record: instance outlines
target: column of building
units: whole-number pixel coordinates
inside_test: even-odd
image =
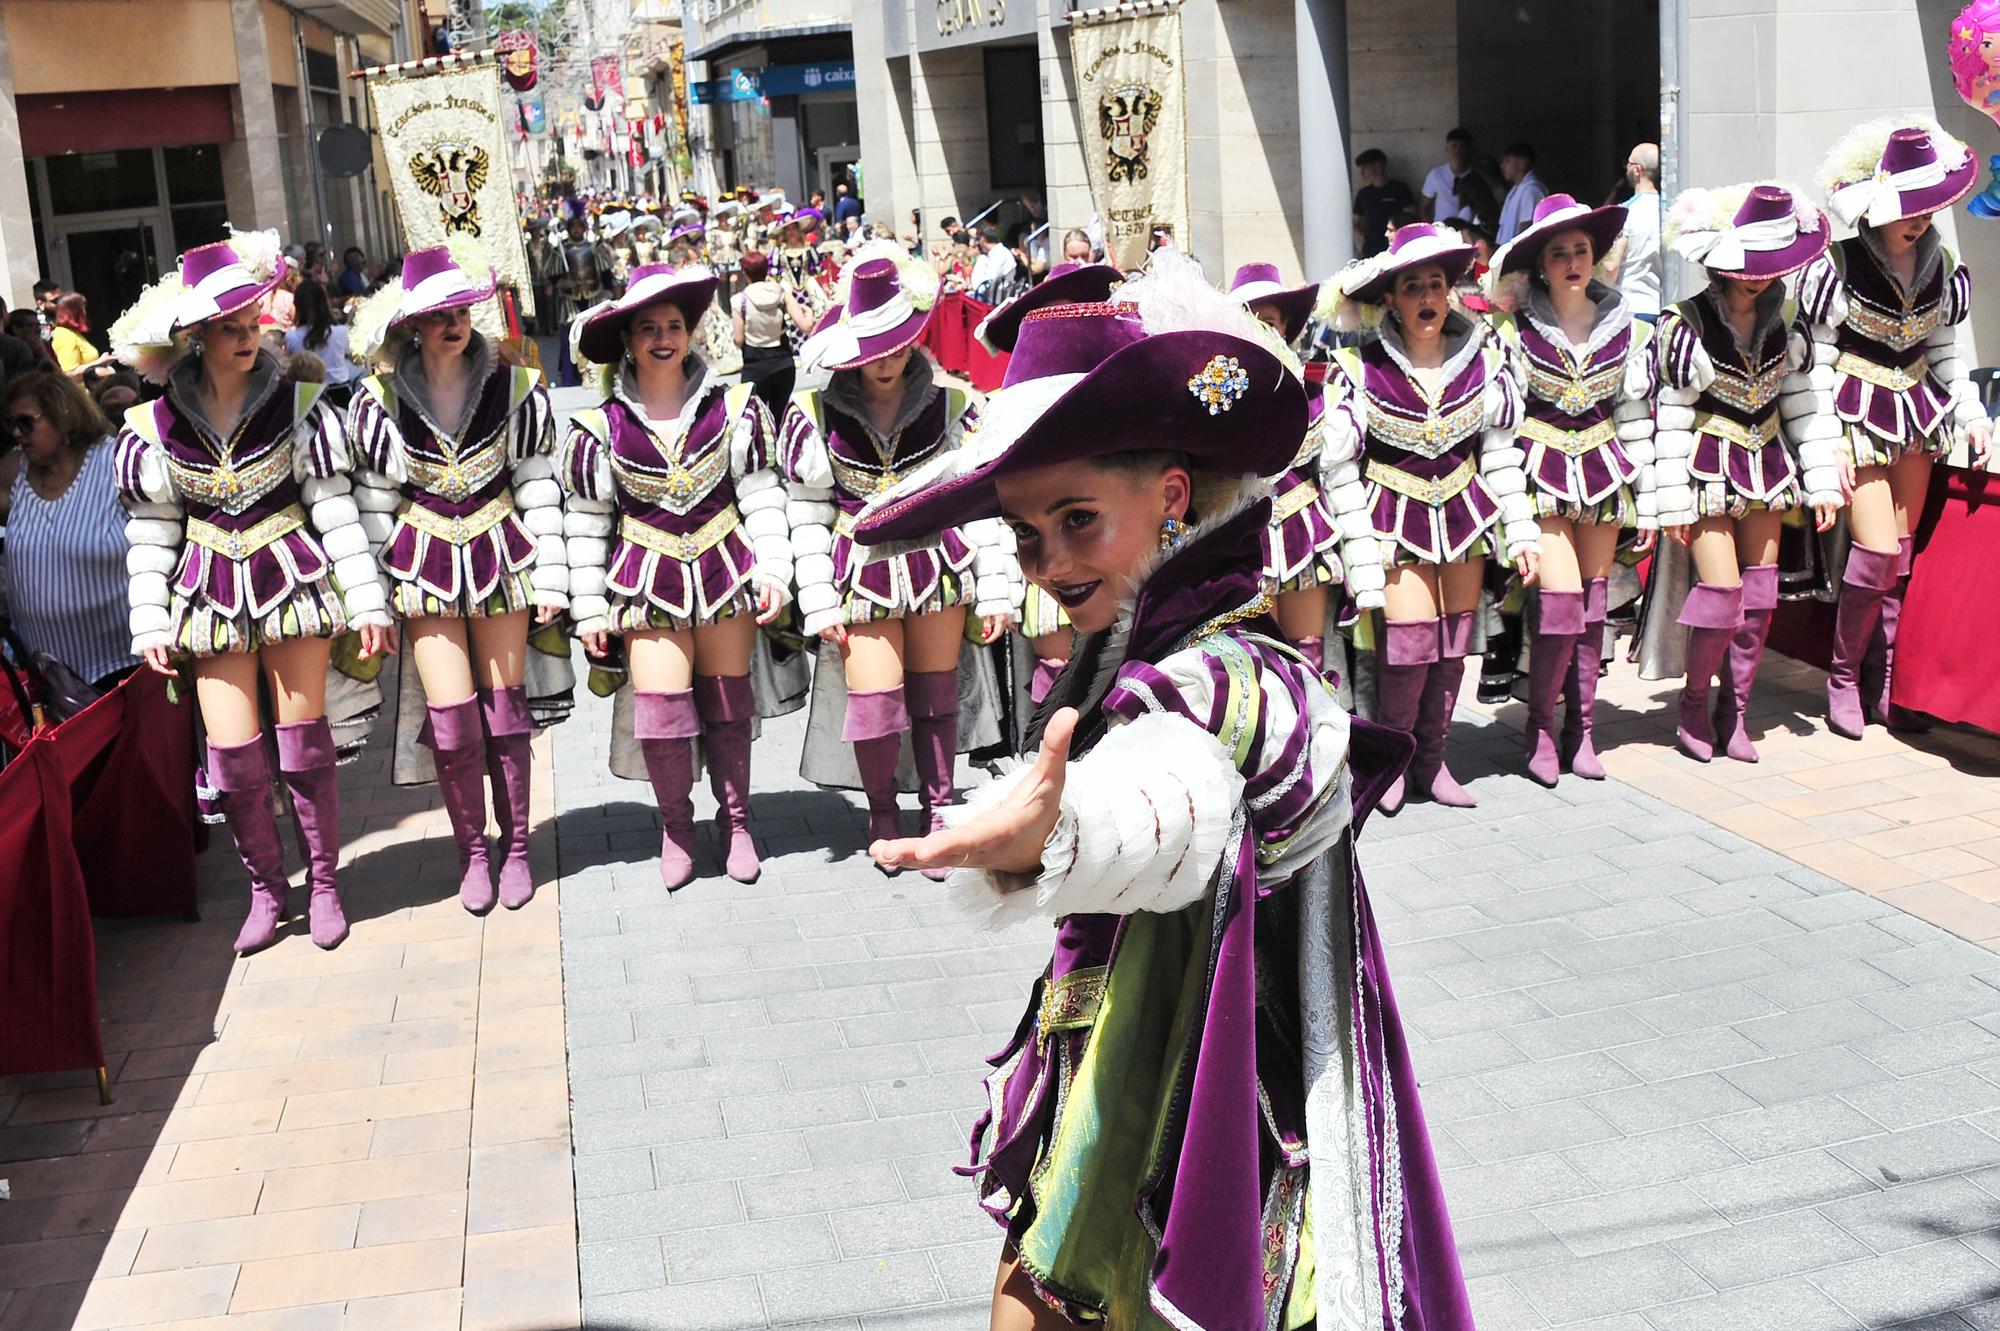
[[[10,307],[31,305],[33,284],[38,278],[31,197],[15,99],[12,59],[4,21],[0,21],[0,294],[5,294]]]

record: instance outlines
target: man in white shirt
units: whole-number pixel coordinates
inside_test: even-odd
[[[998,227],[988,222],[980,227],[978,232],[979,258],[975,261],[969,280],[970,290],[974,298],[989,303],[996,303],[996,293],[1011,281],[1016,271],[1016,260],[1013,252],[1001,243],[1001,236]]]
[[[1509,145],[1502,155],[1501,166],[1503,176],[1510,188],[1502,208],[1497,229],[1497,238],[1500,243],[1511,241],[1533,221],[1536,205],[1549,194],[1546,186],[1534,172],[1535,151],[1532,145],[1523,140]]]
[[[1603,263],[1610,280],[1616,282],[1636,317],[1654,323],[1660,311],[1662,300],[1663,257],[1661,247],[1662,204],[1659,189],[1660,153],[1657,143],[1641,143],[1632,150],[1625,165],[1626,175],[1635,192],[1627,204],[1627,219],[1624,229]]]
[[[1463,127],[1453,127],[1446,137],[1447,161],[1429,171],[1423,183],[1421,203],[1425,219],[1433,222],[1476,221],[1475,212],[1458,195],[1458,179],[1473,169],[1472,135]]]

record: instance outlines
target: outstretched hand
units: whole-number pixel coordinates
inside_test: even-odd
[[[946,869],[968,868],[1023,874],[1039,871],[1044,847],[1060,813],[1070,744],[1079,713],[1073,708],[1063,708],[1050,719],[1035,763],[1004,799],[986,807],[959,826],[936,831],[922,837],[878,840],[868,848],[872,857],[885,868]]]

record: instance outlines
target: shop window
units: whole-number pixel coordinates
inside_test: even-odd
[[[225,200],[225,188],[219,146],[210,144],[163,149],[163,161],[170,200],[175,206],[196,203],[219,203]]]
[[[107,152],[70,154],[45,158],[52,213],[64,215],[155,206],[158,202],[153,149],[136,149]]]
[[[983,50],[990,182],[994,190],[1038,189],[1046,183],[1042,136],[1039,54],[1034,45],[1011,47],[988,47]]]

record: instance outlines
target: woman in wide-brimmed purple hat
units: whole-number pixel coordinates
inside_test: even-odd
[[[976,339],[995,355],[1013,353],[1023,319],[1038,310],[1061,304],[1091,303],[1106,300],[1124,278],[1112,265],[1096,263],[1060,263],[1051,269],[1044,281],[990,311],[974,331]],[[1017,628],[1035,656],[1035,662],[1028,674],[1027,699],[1038,706],[1069,660],[1074,636],[1071,622],[1060,601],[1032,583],[1025,587]]]
[[[1539,562],[1539,533],[1514,432],[1521,412],[1520,392],[1504,347],[1486,324],[1452,307],[1451,290],[1472,262],[1475,250],[1446,228],[1420,223],[1398,229],[1387,251],[1349,266],[1336,280],[1345,300],[1378,311],[1378,338],[1337,353],[1328,385],[1327,425],[1321,465],[1342,528],[1346,584],[1360,608],[1383,608],[1383,632],[1378,644],[1376,719],[1417,739],[1407,785],[1441,804],[1467,808],[1477,803],[1445,765],[1447,738],[1472,639],[1486,557],[1501,557],[1532,582]],[[1400,778],[1385,794],[1383,808],[1394,813],[1405,796]]]
[[[1681,256],[1708,269],[1709,287],[1663,312],[1656,329],[1660,385],[1655,438],[1655,482],[1662,494],[1657,516],[1662,530],[1688,544],[1696,578],[1674,622],[1687,627],[1686,680],[1679,706],[1677,745],[1690,757],[1706,763],[1719,747],[1737,761],[1754,762],[1758,756],[1746,730],[1748,700],[1777,601],[1779,536],[1785,513],[1809,505],[1820,530],[1831,528],[1841,504],[1838,420],[1832,415],[1833,353],[1816,351],[1780,280],[1804,268],[1825,251],[1829,238],[1825,215],[1785,186],[1761,184],[1684,192],[1667,212],[1667,240]],[[1689,498],[1677,512],[1664,499],[1686,472]],[[1664,631],[1663,604],[1648,609],[1648,628]],[[1720,670],[1723,686],[1710,709],[1711,682]]]
[[[1970,313],[1970,276],[1933,227],[1934,216],[1962,199],[1976,185],[1978,165],[1968,148],[1927,118],[1903,118],[1860,125],[1835,145],[1818,179],[1832,216],[1858,233],[1834,245],[1800,277],[1800,304],[1834,349],[1834,412],[1843,426],[1842,473],[1852,542],[1843,575],[1827,687],[1829,726],[1836,733],[1858,740],[1869,717],[1888,723],[1894,646],[1913,553],[1913,527],[1927,492],[1933,463],[1963,437],[1975,467],[1986,466],[1991,426],[1958,344],[1958,327]]]
[[[408,744],[427,743],[460,861],[459,903],[482,915],[497,902],[511,910],[526,905],[536,890],[529,857],[530,743],[536,727],[525,683],[531,622],[550,624],[569,606],[569,577],[562,528],[561,495],[553,474],[554,415],[540,371],[506,363],[497,345],[473,328],[473,310],[496,292],[491,264],[468,257],[469,271],[442,245],[409,252],[398,278],[355,310],[355,358],[383,367],[360,382],[347,416],[358,459],[358,495],[422,693],[424,732],[401,726]],[[496,883],[485,840],[488,774],[502,845]]]
[[[1013,529],[1026,573],[1066,605],[1078,629],[1077,655],[1036,717],[1032,765],[977,792],[937,833],[871,847],[885,865],[951,870],[951,899],[995,921],[1054,920],[1053,955],[1008,1046],[995,1057],[969,1163],[982,1207],[1003,1227],[991,1325],[1017,1331],[1089,1325],[1228,1328],[1405,1326],[1471,1331],[1472,1318],[1374,918],[1354,860],[1354,833],[1410,750],[1408,738],[1347,717],[1330,682],[1284,640],[1262,572],[1269,483],[1300,449],[1309,414],[1302,384],[1247,316],[1182,256],[1162,254],[1111,303],[1048,306],[1025,315],[1005,378],[969,445],[872,499],[856,524],[859,540],[896,547],[997,516]]]
[[[930,319],[935,283],[919,290],[925,270],[878,253],[858,258],[842,273],[846,291],[801,351],[803,367],[833,372],[825,390],[796,393],[781,428],[783,465],[790,483],[797,594],[805,634],[823,638],[802,772],[817,784],[864,790],[872,839],[899,835],[897,793],[912,770],[927,823],[953,798],[955,755],[981,736],[979,718],[961,716],[961,681],[989,712],[993,694],[982,654],[964,653],[967,610],[981,617],[980,639],[991,642],[1013,616],[1018,578],[997,523],[947,528],[890,557],[872,560],[853,543],[853,519],[864,503],[911,472],[959,449],[980,418],[968,390],[940,385],[933,361],[916,347]]]
[[[1651,326],[1635,319],[1619,288],[1595,277],[1596,266],[1622,232],[1624,206],[1589,207],[1562,193],[1538,203],[1529,225],[1493,256],[1497,332],[1509,348],[1524,389],[1524,411],[1515,431],[1540,532],[1539,586],[1529,652],[1526,758],[1530,778],[1552,787],[1564,770],[1593,781],[1606,776],[1593,748],[1594,704],[1601,663],[1610,571],[1623,529],[1639,528],[1641,551],[1656,540],[1659,500],[1652,450],[1652,403],[1656,380]],[[1679,510],[1687,499],[1684,483],[1667,495],[1668,506]],[[1568,701],[1559,739],[1554,715],[1559,693]]]
[[[1328,592],[1342,583],[1338,521],[1327,499],[1320,471],[1325,402],[1323,385],[1307,383],[1311,423],[1299,453],[1275,482],[1272,522],[1265,535],[1266,575],[1276,589],[1278,621],[1308,659],[1323,667],[1326,663],[1325,639],[1331,625],[1329,616],[1339,610]],[[1286,285],[1275,265],[1254,262],[1237,268],[1228,292],[1296,351],[1309,326],[1321,284]]]
[[[826,261],[814,246],[808,243],[807,225],[821,220],[818,210],[810,207],[786,214],[778,221],[774,241],[768,253],[769,269],[788,295],[812,313],[816,322],[827,313],[830,305],[828,290],[820,277]],[[796,355],[807,336],[788,323],[786,327],[787,341]]]
[[[579,361],[602,367],[603,405],[577,413],[559,459],[558,474],[567,491],[573,616],[588,653],[603,658],[613,635],[621,637],[634,692],[633,729],[663,817],[660,875],[670,891],[694,877],[692,788],[696,738],[701,739],[718,805],[727,875],[749,883],[761,873],[749,817],[752,726],[757,710],[750,677],[758,626],[775,620],[789,600],[793,559],[771,414],[747,384],[725,386],[696,350],[695,332],[712,305],[718,279],[707,268],[654,265],[637,271],[623,296],[585,313],[573,331]]]
[[[260,675],[271,683],[279,769],[290,792],[307,864],[310,935],[319,947],[334,948],[348,935],[336,880],[340,841],[334,743],[324,704],[333,638],[357,629],[363,657],[393,648],[379,575],[352,493],[353,462],[338,414],[322,397],[323,385],[290,381],[260,341],[259,304],[287,275],[274,232],[242,233],[181,255],[178,271],[143,295],[109,333],[115,353],[165,379],[166,394],[127,412],[116,462],[129,520],[133,652],[163,675],[188,662],[207,739],[207,769],[250,879],[251,907],[234,947],[245,954],[275,942],[286,909],[287,877],[271,800],[271,780],[259,704]]]

